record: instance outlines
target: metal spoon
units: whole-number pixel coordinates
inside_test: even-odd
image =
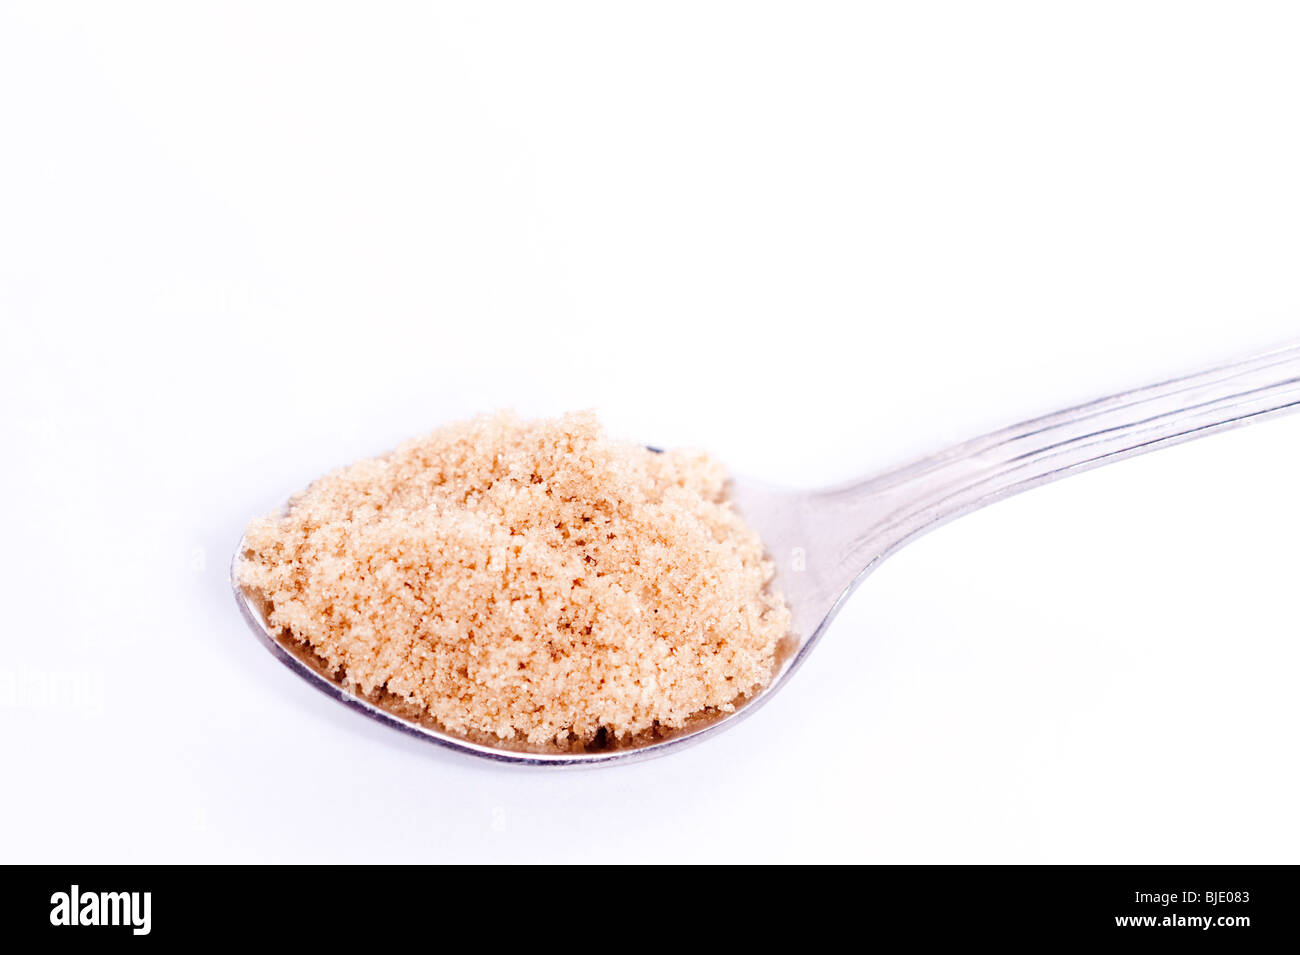
[[[255,634],[273,654],[310,683],[371,718],[448,748],[499,761],[550,766],[594,765],[630,761],[663,754],[716,733],[749,714],[782,687],[820,639],[843,602],[872,570],[908,541],[952,519],[1013,494],[1073,473],[1273,415],[1300,409],[1300,343],[1285,348],[1040,417],[955,446],[939,454],[846,485],[812,491],[780,489],[743,479],[733,481],[732,498],[744,517],[760,535],[777,567],[775,583],[792,609],[792,630],[780,650],[776,673],[766,689],[738,703],[734,712],[703,714],[687,727],[628,742],[569,750],[548,749],[450,733],[406,707],[396,697],[362,697],[350,691],[308,651],[286,635],[271,632],[258,596],[234,587],[238,604]],[[241,538],[235,559],[246,549]]]

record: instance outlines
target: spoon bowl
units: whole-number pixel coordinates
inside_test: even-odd
[[[679,729],[656,731],[624,741],[603,738],[568,748],[530,746],[483,735],[450,733],[391,693],[364,695],[352,690],[309,649],[268,624],[267,609],[259,596],[232,583],[240,610],[255,635],[275,657],[312,685],[360,713],[436,744],[482,758],[530,765],[585,766],[625,762],[657,756],[708,737],[746,717],[781,688],[812,650],[846,599],[872,570],[905,543],[956,517],[1042,483],[1148,451],[1300,408],[1300,343],[1025,421],[898,468],[839,486],[813,491],[782,489],[743,479],[732,481],[730,499],[751,528],[757,531],[776,567],[773,585],[784,596],[792,615],[790,631],[778,649],[775,672],[766,688],[737,700],[731,712],[705,711]],[[241,538],[234,561],[246,551]]]

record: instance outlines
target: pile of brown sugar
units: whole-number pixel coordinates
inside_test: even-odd
[[[767,588],[773,571],[757,538],[726,501],[724,470],[705,453],[685,451],[657,452],[606,438],[593,414],[579,413],[553,420],[523,421],[504,413],[442,428],[389,454],[334,471],[292,499],[286,513],[252,522],[236,578],[269,604],[269,623],[309,647],[354,690],[392,693],[454,732],[476,732],[538,744],[589,741],[601,733],[617,738],[683,725],[694,713],[731,709],[738,698],[767,684],[790,617],[780,597]]]

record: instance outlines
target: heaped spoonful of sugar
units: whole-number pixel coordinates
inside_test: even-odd
[[[839,606],[869,572],[904,543],[954,517],[1067,474],[1300,407],[1300,351],[1297,345],[1031,420],[848,485],[813,491],[784,490],[732,478],[706,453],[659,451],[609,439],[589,412],[534,422],[501,413],[441,428],[392,452],[333,472],[292,497],[280,513],[251,522],[237,549],[231,573],[238,601],[256,635],[294,672],[371,717],[451,748],[493,759],[547,765],[610,763],[659,754],[729,726],[782,685],[824,632]]]
[[[333,472],[296,497],[282,515],[253,522],[246,534],[236,580],[266,600],[268,625],[314,654],[361,697],[382,691],[432,718],[445,731],[496,741],[565,748],[683,726],[698,712],[725,712],[770,681],[777,644],[788,630],[789,614],[767,586],[774,572],[757,537],[726,502],[724,471],[698,452],[657,452],[607,439],[591,413],[528,423],[503,414],[445,427],[388,455]]]

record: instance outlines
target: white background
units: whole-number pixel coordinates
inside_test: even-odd
[[[807,486],[846,479],[1027,416],[1300,336],[1300,13],[1289,3],[92,4],[5,2],[0,8],[0,265],[4,632],[0,676],[0,855],[4,861],[441,860],[1297,862],[1300,416],[1272,421],[1074,477],[967,517],[908,547],[866,582],[796,679],[757,715],[704,745],[636,766],[572,773],[501,768],[446,753],[363,720],[296,680],[249,636],[228,590],[227,562],[244,523],[323,471],[446,421],[504,405],[532,415],[595,406],[617,436],[710,448],[737,472]]]

